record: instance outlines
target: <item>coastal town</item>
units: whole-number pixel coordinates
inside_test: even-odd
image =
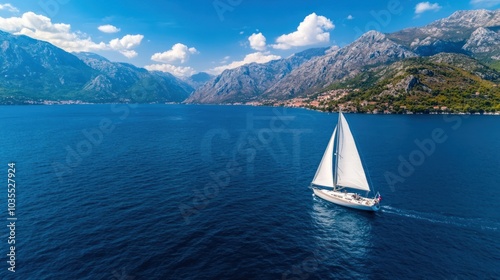
[[[452,109],[447,106],[439,105],[430,106],[425,110],[421,110],[413,111],[409,106],[401,105],[393,105],[388,102],[382,102],[370,100],[362,100],[361,102],[351,101],[343,102],[341,98],[348,96],[349,94],[359,92],[361,89],[337,89],[323,92],[319,94],[313,94],[306,97],[299,97],[287,100],[277,100],[255,101],[243,103],[236,103],[233,105],[267,106],[301,108],[305,108],[320,111],[336,111],[341,110],[345,112],[354,113],[381,114],[464,114],[487,115],[500,115],[500,111],[457,111]],[[475,95],[480,98],[480,93],[476,91]]]

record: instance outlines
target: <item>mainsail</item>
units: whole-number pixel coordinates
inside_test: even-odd
[[[342,113],[340,113],[338,126],[339,130],[336,150],[338,154],[337,156],[336,185],[346,187],[362,190],[370,191],[370,189],[362,163],[353,137],[347,122]]]
[[[325,187],[332,187],[339,186],[357,189],[361,190],[370,191],[370,189],[354,139],[347,122],[342,113],[340,111],[338,125],[334,130],[317,171],[313,180],[312,184]],[[334,159],[333,154],[336,155],[335,159],[336,163],[334,167],[333,163]]]

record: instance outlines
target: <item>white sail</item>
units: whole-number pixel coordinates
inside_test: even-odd
[[[339,113],[338,133],[337,150],[336,179],[335,184],[339,186],[347,187],[361,190],[370,191],[370,188],[362,164],[355,142],[347,122],[342,113]]]
[[[313,180],[312,184],[320,186],[329,187],[334,187],[333,170],[333,153],[334,143],[336,135],[337,127],[336,127],[331,137],[322,159]]]

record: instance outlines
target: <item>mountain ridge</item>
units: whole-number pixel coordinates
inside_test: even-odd
[[[345,77],[355,75],[363,66],[385,63],[408,57],[417,56],[414,53],[388,39],[385,34],[375,31],[368,31],[355,41],[347,46],[320,57],[314,58],[292,72],[286,77],[267,90],[263,95],[273,98],[283,98],[283,96],[295,97],[303,95],[322,88],[335,81]]]
[[[101,56],[91,53],[83,53],[71,54],[47,42],[38,40],[22,35],[14,35],[0,30],[0,62],[2,66],[0,70],[0,104],[42,104],[46,102],[100,103],[127,102],[145,103],[158,102],[180,102],[186,99],[194,89],[186,83],[168,73],[156,73],[125,63],[112,62]]]
[[[263,64],[253,63],[241,66],[234,69],[227,69],[217,76],[196,90],[185,102],[190,103],[234,102],[243,102],[253,100],[261,94],[274,83],[285,76],[288,73],[313,57],[324,54],[329,48],[314,48],[297,53],[287,58],[276,60]]]

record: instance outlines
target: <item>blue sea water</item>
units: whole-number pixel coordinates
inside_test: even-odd
[[[345,115],[351,127],[372,185],[383,197],[381,211],[372,214],[332,205],[313,196],[309,186],[337,119],[337,115],[299,109],[233,106],[156,105],[69,105],[65,106],[0,106],[0,208],[0,219],[7,226],[7,174],[9,161],[16,164],[16,185],[15,272],[8,271],[9,228],[4,225],[0,231],[0,279],[367,279],[498,279],[500,275],[500,118],[495,116],[407,115]]]

